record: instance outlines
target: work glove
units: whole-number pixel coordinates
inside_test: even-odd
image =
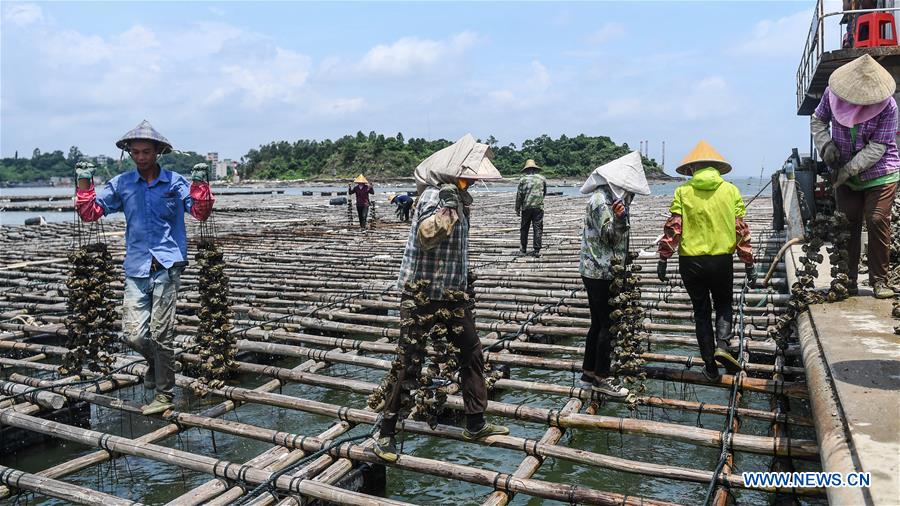
[[[885,154],[887,147],[883,144],[869,141],[863,149],[856,153],[850,161],[838,169],[833,180],[833,186],[835,189],[845,183],[849,178],[857,175],[875,165]]]
[[[830,167],[839,167],[841,155],[839,150],[833,141],[828,141],[824,146],[821,152],[822,160]]]
[[[440,187],[439,198],[441,207],[448,208],[456,210],[459,206],[459,194],[456,187],[453,185],[445,184]]]
[[[746,280],[748,287],[754,287],[757,282],[757,274],[755,270],[755,266],[752,264],[745,264],[745,268]]]
[[[518,207],[515,211],[516,215],[520,217],[521,215],[521,211]]]
[[[76,163],[75,170],[77,179],[85,179],[92,180],[93,176],[96,171],[95,167],[91,162],[81,161]]]
[[[208,182],[209,172],[208,173],[209,167],[206,163],[199,163],[194,165],[191,171],[191,177],[193,181],[202,182]]]
[[[841,167],[835,172],[833,182],[833,186],[835,189],[846,183],[847,180],[855,174],[854,174],[849,166],[851,164],[846,164]]]
[[[667,266],[667,260],[663,259],[660,259],[657,264],[657,275],[659,280],[663,282],[667,282],[668,278],[666,274]]]

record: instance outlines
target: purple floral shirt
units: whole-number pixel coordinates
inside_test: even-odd
[[[900,168],[900,160],[896,140],[898,125],[898,106],[892,97],[883,111],[873,118],[857,126],[856,141],[854,146],[849,128],[833,120],[829,99],[832,90],[826,88],[822,98],[814,114],[823,121],[831,121],[831,133],[833,141],[840,151],[842,163],[846,163],[870,141],[886,145],[886,150],[882,158],[871,167],[858,175],[860,181],[867,181],[880,177],[898,172]]]

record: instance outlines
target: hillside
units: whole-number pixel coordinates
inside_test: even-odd
[[[403,135],[387,136],[373,132],[366,135],[359,131],[356,136],[345,136],[335,141],[298,140],[294,143],[283,141],[270,143],[251,150],[246,156],[242,177],[256,179],[285,179],[346,178],[362,173],[376,177],[410,177],[415,166],[434,151],[450,145],[451,141],[443,139],[430,141],[420,138],[404,139]],[[562,136],[556,140],[546,135],[524,141],[520,147],[513,144],[501,146],[492,136],[482,141],[491,145],[496,155],[494,163],[504,175],[516,175],[529,157],[544,167],[544,174],[550,177],[586,176],[592,169],[629,152],[628,144],[617,145],[610,138],[601,136],[594,137],[581,134],[575,137]],[[643,158],[648,178],[668,179],[654,160]]]

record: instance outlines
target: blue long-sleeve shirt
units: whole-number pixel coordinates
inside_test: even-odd
[[[174,172],[161,168],[159,177],[148,185],[136,170],[115,176],[97,193],[96,201],[103,209],[105,215],[117,212],[124,212],[126,220],[126,255],[124,263],[125,275],[129,277],[149,277],[151,262],[154,257],[164,268],[187,261],[187,240],[184,216],[185,212],[190,212],[193,202],[190,196],[190,184],[186,178]]]

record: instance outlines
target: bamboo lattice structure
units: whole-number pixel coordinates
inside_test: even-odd
[[[408,442],[401,458],[387,470],[387,498],[344,487],[357,470],[383,466],[365,437],[335,445],[348,435],[365,436],[379,419],[365,401],[391,365],[399,332],[397,273],[409,225],[381,218],[377,229],[359,233],[341,207],[329,206],[327,197],[285,194],[235,195],[220,199],[215,212],[229,283],[229,300],[237,346],[234,374],[224,385],[210,384],[207,397],[199,400],[190,390],[199,378],[178,374],[176,409],[151,421],[141,416],[143,366],[134,355],[114,354],[115,377],[99,377],[90,371],[59,373],[57,367],[69,353],[66,344],[68,224],[0,229],[0,431],[16,429],[90,447],[90,451],[59,451],[58,458],[18,470],[16,456],[0,456],[0,500],[17,493],[40,494],[82,504],[128,504],[152,502],[137,491],[116,486],[112,495],[91,481],[98,468],[138,457],[191,480],[178,487],[155,486],[155,500],[175,504],[301,504],[303,498],[347,504],[432,503],[434,496],[416,497],[438,486],[446,502],[504,506],[518,495],[586,504],[697,504],[715,480],[714,504],[752,504],[772,498],[820,498],[822,490],[764,491],[748,489],[738,471],[778,469],[818,469],[818,449],[806,403],[809,396],[795,342],[780,350],[767,336],[788,300],[783,264],[777,264],[770,288],[750,289],[735,324],[744,330],[746,372],[711,383],[701,375],[691,306],[673,261],[668,284],[654,277],[655,255],[642,255],[638,284],[646,319],[641,355],[647,388],[633,412],[620,400],[603,398],[578,384],[590,314],[578,269],[584,197],[547,196],[542,258],[518,256],[518,222],[513,212],[514,192],[475,192],[470,241],[470,267],[477,272],[475,314],[486,362],[505,374],[492,385],[487,414],[510,426],[512,434],[466,443],[457,424],[464,405],[456,384],[450,386],[441,423],[434,427],[409,419],[400,424]],[[175,337],[182,363],[196,365],[200,303],[196,265],[190,265],[182,277]],[[665,220],[669,197],[637,198],[632,209],[631,249],[654,251],[652,243]],[[770,231],[770,200],[757,198],[748,213],[760,269],[766,269],[785,238]],[[122,265],[124,222],[109,220],[103,236],[114,265]],[[54,419],[53,414],[79,403],[94,406],[89,428]],[[722,473],[714,474],[733,389],[738,405]],[[120,268],[109,288],[120,314],[123,280]],[[742,269],[735,269],[735,305],[741,301]],[[237,444],[248,444],[253,451],[239,453]],[[247,493],[263,484],[263,490],[251,499]],[[190,223],[188,237],[196,237],[197,225]],[[547,470],[559,466],[570,471],[559,474]],[[230,443],[217,449],[217,439]]]

